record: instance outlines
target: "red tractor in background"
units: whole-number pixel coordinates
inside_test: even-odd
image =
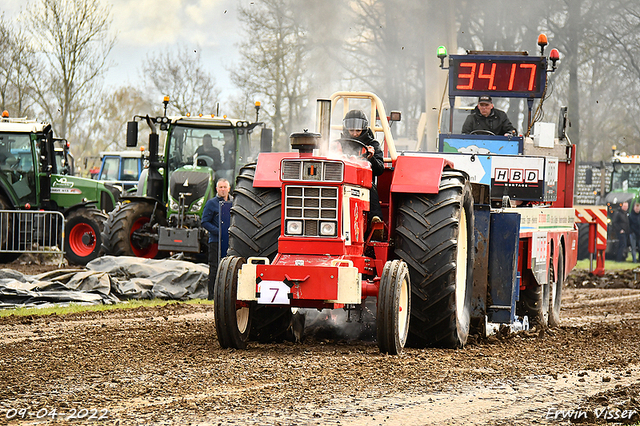
[[[216,281],[215,298],[215,324],[221,347],[244,348],[250,338],[262,341],[282,340],[290,327],[293,308],[363,310],[366,297],[377,297],[376,320],[377,342],[382,353],[398,354],[407,342],[413,346],[463,347],[469,334],[474,258],[474,204],[471,185],[465,172],[452,169],[446,159],[423,156],[397,156],[383,102],[374,94],[341,92],[319,102],[319,133],[298,133],[291,136],[292,147],[300,153],[262,153],[256,165],[244,167],[238,176],[231,216],[229,255],[221,261]],[[377,179],[384,221],[366,229],[372,178],[369,162],[356,156],[333,155],[328,151],[332,105],[342,100],[346,112],[353,98],[370,100],[372,124],[379,118],[381,125],[371,130],[384,133],[385,173]],[[375,227],[384,227],[385,241],[370,241]],[[323,153],[319,157],[312,154],[317,148]]]

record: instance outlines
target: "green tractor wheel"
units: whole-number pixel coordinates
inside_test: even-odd
[[[111,212],[104,228],[104,236],[106,253],[118,256],[130,256],[146,258],[158,258],[163,256],[164,252],[160,252],[158,248],[157,239],[154,240],[151,235],[152,230],[144,225],[150,223],[154,210],[154,204],[150,202],[141,202],[134,201],[117,206],[115,210]],[[164,220],[163,212],[156,209],[155,214],[161,225],[165,225],[166,220]]]
[[[101,233],[107,216],[95,207],[85,207],[73,211],[66,217],[65,234],[65,255],[70,264],[84,265],[98,257],[102,243],[101,241],[102,237]]]

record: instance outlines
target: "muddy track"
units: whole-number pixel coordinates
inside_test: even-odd
[[[567,424],[570,419],[586,424],[604,424],[606,415],[599,411],[607,407],[611,413],[636,410],[631,422],[640,422],[638,402],[640,398],[640,289],[566,288],[563,294],[562,326],[549,332],[532,331],[485,339],[474,339],[464,350],[408,349],[399,357],[380,355],[375,342],[354,342],[307,338],[303,344],[250,344],[247,351],[222,350],[216,340],[212,306],[175,304],[163,307],[44,317],[0,318],[0,424],[37,424],[66,421],[71,414],[84,419],[72,419],[77,424],[90,423],[88,416],[104,417],[96,423],[128,425],[144,424],[353,425],[438,425]]]

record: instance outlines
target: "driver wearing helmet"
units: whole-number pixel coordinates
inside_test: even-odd
[[[375,177],[381,175],[384,171],[384,159],[379,142],[374,139],[373,131],[368,127],[369,123],[365,113],[360,110],[351,110],[345,116],[343,120],[343,129],[342,138],[350,139],[354,139],[365,145],[367,150],[366,157],[371,166],[373,178],[372,186],[370,192],[370,211],[368,217],[369,223],[381,221],[382,214],[375,181]],[[373,239],[380,240],[382,235],[373,235]]]
[[[510,121],[506,113],[500,110],[494,108],[492,101],[492,96],[484,95],[479,97],[477,105],[464,122],[462,129],[462,134],[469,134],[475,131],[487,131],[497,135],[514,136],[517,131]]]

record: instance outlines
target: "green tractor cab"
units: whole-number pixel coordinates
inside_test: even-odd
[[[43,210],[63,213],[65,218],[64,247],[66,259],[73,264],[84,265],[98,256],[102,245],[101,234],[106,213],[114,208],[119,197],[119,191],[114,187],[89,179],[73,176],[73,161],[68,151],[69,145],[66,140],[54,138],[51,125],[21,118],[3,117],[0,121],[0,211]],[[16,250],[8,251],[7,246],[1,246],[0,251],[0,262],[9,262],[16,259],[20,254]],[[17,233],[5,239],[11,239],[15,246],[25,248],[30,241],[25,241],[26,233]],[[57,230],[44,227],[41,231],[42,236]],[[14,224],[15,229],[25,229],[19,224]]]
[[[263,123],[219,117],[163,116],[158,117],[136,116],[127,126],[127,147],[137,147],[138,121],[145,121],[150,129],[148,163],[139,178],[136,194],[126,194],[119,205],[109,216],[104,233],[105,251],[110,254],[154,258],[166,256],[171,252],[181,252],[192,258],[201,259],[206,250],[208,238],[207,232],[201,225],[202,212],[207,201],[216,195],[215,186],[217,179],[226,178],[232,185],[242,165],[256,161],[259,152],[271,150],[271,130],[263,128]],[[159,151],[159,131],[167,132],[162,155]],[[255,130],[260,127],[262,131],[259,138],[254,136]]]

